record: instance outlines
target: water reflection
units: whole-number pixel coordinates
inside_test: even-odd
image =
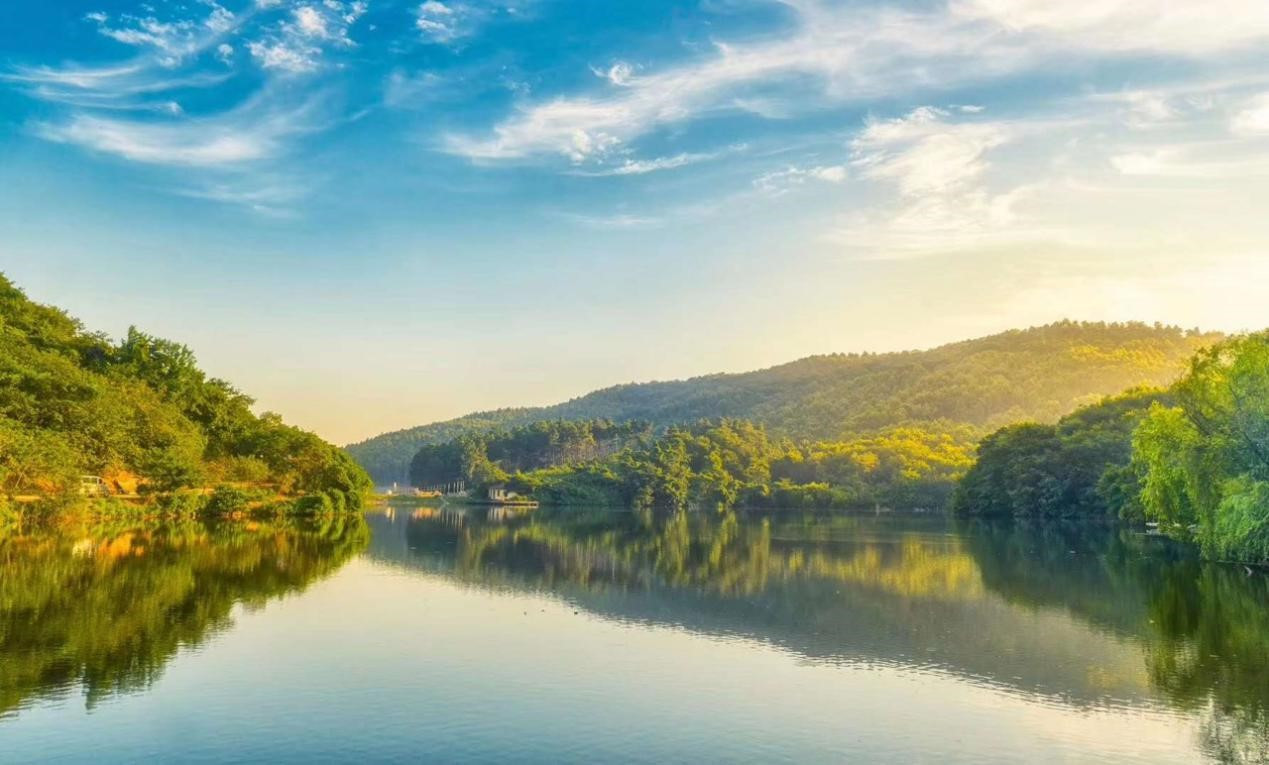
[[[480,744],[490,754],[523,744],[523,733],[551,723],[522,698],[554,688],[558,704],[580,688],[613,690],[594,677],[620,661],[638,675],[659,662],[675,671],[632,693],[649,726],[672,694],[708,703],[714,681],[770,666],[754,642],[797,656],[796,669],[765,676],[772,706],[809,692],[852,694],[866,674],[897,699],[941,689],[934,705],[952,720],[984,720],[958,709],[972,700],[1025,718],[1043,704],[1054,720],[1115,721],[1158,733],[1176,722],[1184,743],[1221,762],[1269,762],[1269,578],[1237,568],[1203,565],[1184,547],[1110,527],[961,524],[936,516],[768,515],[594,511],[501,512],[449,506],[312,522],[161,525],[71,529],[0,538],[0,718],[0,732],[26,732],[29,753],[41,752],[40,717],[66,695],[82,691],[90,708],[112,694],[149,689],[178,653],[239,622],[234,638],[258,629],[237,648],[290,672],[288,685],[239,677],[207,693],[221,705],[204,705],[204,685],[175,671],[147,697],[208,710],[212,727],[228,723],[240,697],[272,692],[276,711],[249,722],[260,746],[312,740],[314,729],[297,728],[274,743],[267,725],[291,720],[277,708],[328,714],[333,700],[360,692],[361,713],[311,752],[376,729],[371,720],[429,703],[463,710],[401,745]],[[850,729],[829,705],[824,722],[786,740],[808,748],[831,734],[881,747],[907,735],[909,721],[884,710]],[[512,739],[480,727],[481,736],[445,738],[446,725],[482,719],[487,704],[526,710]],[[234,612],[304,588],[365,552],[321,590],[247,617]],[[1070,750],[1109,761],[1128,758],[1093,732]],[[545,747],[567,736],[575,754],[593,751],[597,743],[581,726],[542,738]],[[682,733],[713,742],[739,717],[699,717],[695,724],[719,726]],[[974,742],[921,740],[926,747],[959,746],[962,762],[990,759]],[[303,635],[313,654],[287,663],[294,638],[272,644],[277,635]],[[662,650],[666,627],[688,640],[672,643],[702,654],[672,655]],[[372,672],[366,684],[322,668],[339,663]],[[185,656],[188,664],[215,657],[233,640]],[[314,635],[352,613],[350,631]],[[539,630],[533,640],[516,641],[515,625]],[[1192,757],[1166,740],[1152,750]],[[737,735],[729,752],[747,752],[751,741]],[[1052,754],[1043,740],[1015,750]],[[613,670],[617,685],[638,681]],[[389,746],[370,737],[357,746]],[[81,726],[78,742],[96,740]]]
[[[64,696],[82,688],[89,709],[110,695],[149,688],[179,649],[198,645],[230,625],[233,606],[256,607],[281,594],[298,591],[335,570],[368,545],[369,531],[362,516],[348,515],[333,518],[274,522],[153,524],[140,526],[63,528],[0,537],[0,718],[34,703]]]
[[[542,511],[523,517],[450,512],[420,513],[377,532],[371,555],[442,573],[477,586],[550,591],[605,617],[763,640],[817,661],[932,668],[1012,692],[1068,706],[1147,705],[1168,708],[1201,720],[1203,752],[1221,762],[1269,762],[1269,609],[1269,577],[1236,568],[1201,564],[1188,550],[1163,540],[1112,527],[960,524],[932,516],[748,516],[741,514]]]

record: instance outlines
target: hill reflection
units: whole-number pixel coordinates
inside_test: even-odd
[[[20,536],[0,536],[0,716],[39,701],[64,696],[82,688],[89,708],[107,696],[148,688],[180,649],[196,646],[232,624],[233,606],[257,607],[278,596],[298,591],[338,568],[367,545],[370,531],[360,515],[346,515],[323,520],[290,520],[271,523],[186,523],[132,527],[47,530]]]
[[[550,511],[500,517],[452,511],[370,520],[377,530],[369,555],[401,565],[435,572],[475,586],[548,591],[606,618],[760,640],[816,661],[884,665],[943,672],[1052,703],[1079,706],[1134,704],[1162,706],[1201,718],[1205,752],[1224,762],[1259,762],[1269,759],[1265,712],[1269,700],[1269,578],[1236,568],[1200,564],[1185,548],[1121,529],[1067,526],[964,524],[933,516],[844,516]]]

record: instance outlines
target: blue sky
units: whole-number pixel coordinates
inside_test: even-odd
[[[195,0],[137,2],[67,0],[0,4],[0,268],[37,299],[63,306],[95,328],[119,335],[130,324],[192,345],[205,366],[296,422],[340,442],[486,407],[553,402],[613,383],[755,368],[819,352],[921,347],[1057,318],[1136,319],[1233,330],[1269,325],[1269,217],[1263,207],[1269,187],[1269,3],[1241,0],[1212,4],[1138,0],[922,0],[915,3],[725,0],[678,2]]]

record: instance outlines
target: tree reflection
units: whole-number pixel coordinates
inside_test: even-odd
[[[1087,526],[1015,523],[966,527],[965,537],[989,588],[1013,600],[1033,607],[1064,608],[1087,620],[1141,641],[1149,682],[1176,707],[1201,716],[1204,749],[1221,762],[1268,762],[1269,750],[1269,576],[1240,567],[1200,563],[1191,549],[1112,527],[1090,530]]]
[[[857,519],[849,516],[797,516],[776,521],[766,517],[749,517],[733,512],[651,511],[567,511],[537,513],[516,523],[445,523],[440,517],[417,517],[409,528],[410,545],[417,550],[453,550],[457,575],[472,580],[492,579],[511,574],[539,585],[566,583],[597,590],[612,586],[689,588],[727,596],[744,597],[762,593],[772,586],[809,578],[870,586],[909,597],[974,598],[981,589],[974,561],[954,544],[931,541],[927,535],[912,532],[881,540],[859,540]],[[826,538],[814,542],[817,533]]]
[[[943,519],[882,519],[856,516],[746,515],[741,513],[548,511],[497,523],[473,517],[460,524],[420,517],[406,527],[411,546],[451,562],[453,575],[468,581],[587,593],[646,592],[657,601],[607,599],[586,601],[621,616],[621,608],[636,608],[658,620],[725,625],[814,657],[873,651],[887,660],[936,664],[961,674],[1059,695],[1069,703],[1100,704],[1099,688],[1131,696],[1134,687],[1200,719],[1204,751],[1221,762],[1269,761],[1266,713],[1269,701],[1269,576],[1200,562],[1190,548],[1111,525],[962,522],[949,526]],[[1027,617],[1026,613],[1043,613],[1047,622]],[[1045,634],[1062,624],[1063,633]]]
[[[229,625],[234,604],[258,607],[280,595],[298,591],[335,570],[368,545],[369,531],[361,515],[347,514],[333,517],[260,523],[201,523],[47,530],[23,536],[0,537],[0,716],[42,699],[62,696],[82,687],[89,708],[105,697],[149,687],[180,648],[198,645]]]

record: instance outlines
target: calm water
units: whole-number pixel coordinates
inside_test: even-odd
[[[549,512],[507,517],[423,509],[311,524],[234,524],[80,530],[0,539],[0,762],[640,761],[1009,762],[1261,762],[1269,759],[1269,578],[1202,564],[1163,542],[1124,532],[959,524],[937,517],[838,517]]]

